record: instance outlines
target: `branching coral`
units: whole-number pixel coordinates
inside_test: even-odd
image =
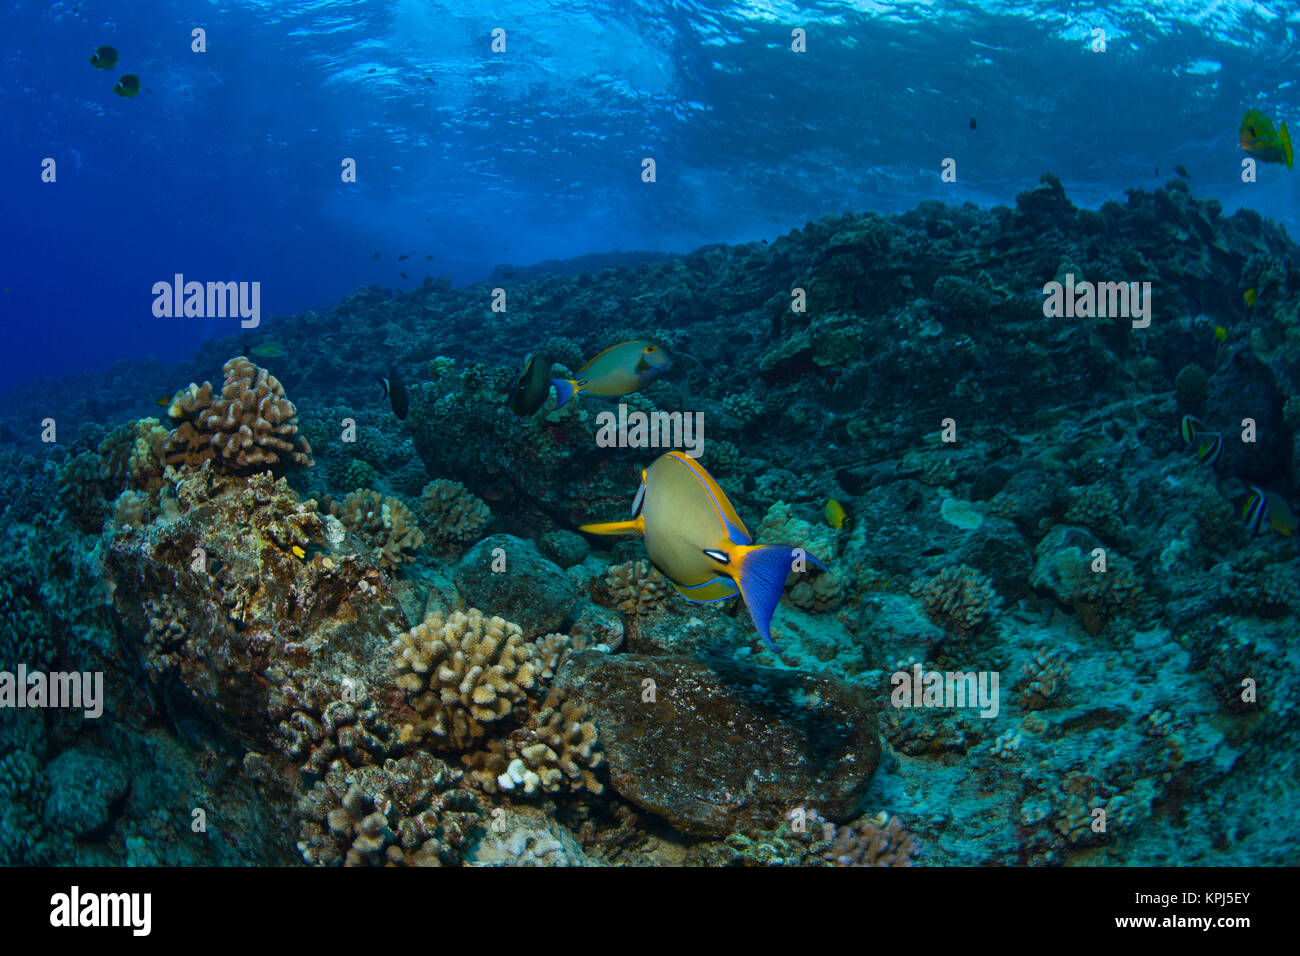
[[[828,612],[839,608],[848,596],[848,589],[845,577],[835,571],[817,573],[815,577],[803,577],[791,588],[789,596],[791,603],[804,610],[819,613]]]
[[[1096,482],[1085,487],[1078,492],[1066,514],[1067,521],[1090,529],[1100,535],[1113,538],[1121,528],[1120,505],[1113,489],[1105,482]]]
[[[56,486],[60,502],[73,521],[84,531],[96,533],[102,528],[106,502],[125,490],[151,491],[156,489],[164,468],[161,458],[167,435],[157,419],[147,418],[129,422],[116,428],[103,438],[95,452],[83,452],[72,457],[56,470]]]
[[[298,848],[307,862],[314,865],[378,866],[383,865],[432,866],[457,865],[481,823],[481,808],[473,793],[458,786],[462,774],[429,755],[423,753],[357,769],[336,768],[329,771],[298,804],[302,818]]]
[[[440,553],[454,552],[462,546],[477,539],[492,517],[488,506],[459,482],[439,478],[425,485],[417,505],[427,537]]]
[[[268,703],[268,714],[277,724],[277,748],[300,766],[303,772],[320,775],[335,767],[353,767],[379,762],[395,750],[395,736],[383,719],[378,707],[360,683],[349,681],[339,684],[328,682],[315,675],[300,677],[285,665],[277,664],[269,668],[266,675],[275,685]]]
[[[831,846],[825,852],[825,858],[837,866],[857,867],[870,866],[889,866],[910,867],[919,850],[915,838],[896,818],[883,811],[873,817],[864,816],[850,824],[839,827]]]
[[[295,405],[288,400],[279,379],[242,356],[229,359],[223,367],[224,379],[220,396],[214,398],[212,383],[194,384],[177,393],[168,409],[168,416],[182,423],[169,434],[165,460],[171,464],[196,464],[211,458],[220,470],[241,473],[260,471],[283,461],[305,466],[313,465],[310,445],[298,432]]]
[[[411,512],[399,498],[387,497],[369,489],[358,489],[347,496],[342,505],[334,504],[330,511],[369,548],[372,557],[379,566],[391,571],[412,560],[424,542],[424,535],[417,525]]]
[[[550,681],[570,653],[581,652],[594,644],[586,635],[569,635],[554,633],[548,634],[533,642],[534,662],[538,678],[543,681]]]
[[[555,793],[562,789],[583,790],[595,794],[601,794],[604,788],[594,772],[603,762],[596,725],[588,718],[586,705],[552,692],[526,725],[513,733],[504,744],[493,740],[486,752],[466,755],[463,759],[475,782],[489,793],[518,790],[530,795],[538,792]]]
[[[997,605],[997,596],[992,586],[991,579],[967,565],[944,568],[920,589],[920,596],[930,617],[946,629],[962,634],[968,634],[985,620]]]
[[[599,602],[628,614],[641,615],[650,613],[668,597],[670,588],[668,582],[647,560],[637,560],[611,566],[602,585],[596,588],[596,596]]]
[[[397,654],[398,686],[407,692],[411,706],[420,718],[402,728],[403,741],[417,740],[432,734],[453,749],[467,749],[486,735],[486,726],[507,718],[537,681],[532,646],[523,641],[521,628],[499,617],[486,618],[477,608],[466,613],[455,611],[447,619],[437,612],[402,636],[393,647]]]
[[[1065,659],[1063,650],[1042,648],[1037,650],[1033,658],[1024,665],[1024,677],[1018,686],[1018,703],[1027,710],[1039,710],[1053,705],[1062,691],[1071,669]]]

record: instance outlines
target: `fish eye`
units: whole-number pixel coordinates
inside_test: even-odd
[[[645,351],[648,352],[653,352],[658,350],[658,347],[654,345],[648,345]]]

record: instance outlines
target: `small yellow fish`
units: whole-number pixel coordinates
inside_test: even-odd
[[[827,521],[830,526],[837,529],[843,528],[845,524],[847,516],[844,508],[838,500],[832,498],[828,500],[825,506],[824,513]]]
[[[1243,294],[1243,299],[1248,307],[1253,307],[1257,300],[1257,294],[1256,289],[1252,287],[1246,290]]]
[[[295,545],[291,548],[293,554],[300,559],[305,559],[306,553],[302,547]]]
[[[250,354],[259,358],[274,358],[281,357],[287,354],[287,349],[280,343],[276,341],[266,341],[254,347],[250,350]]]
[[[1219,341],[1226,341],[1228,334],[1226,329],[1222,325],[1214,327],[1214,337]]]
[[[162,408],[167,408],[170,406],[173,396],[169,395],[164,395],[154,400],[154,404]]]

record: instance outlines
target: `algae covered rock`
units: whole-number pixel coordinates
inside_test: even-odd
[[[68,832],[77,837],[86,837],[102,830],[110,824],[114,815],[114,806],[119,805],[128,787],[127,775],[120,762],[71,748],[63,752],[50,763],[46,770],[49,789],[44,808],[44,821],[47,827]]]
[[[560,567],[542,555],[531,541],[500,533],[483,539],[468,552],[457,567],[454,577],[455,584],[469,605],[485,608],[519,624],[527,637],[556,631],[572,609],[578,597],[576,586]]]
[[[820,675],[727,662],[704,663],[681,657],[655,657],[584,652],[570,657],[557,676],[555,688],[587,704],[604,746],[613,789],[639,806],[661,816],[686,833],[719,836],[739,829],[772,827],[795,807],[811,807],[828,817],[851,817],[878,767],[881,751],[874,713],[862,690]]]

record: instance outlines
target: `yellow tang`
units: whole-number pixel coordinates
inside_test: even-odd
[[[291,549],[293,554],[300,559],[304,559],[306,555],[305,550],[301,546],[295,545]]]
[[[634,500],[632,520],[582,525],[580,530],[594,535],[635,534],[642,536],[651,561],[674,585],[680,595],[693,603],[707,603],[741,595],[766,646],[776,651],[770,636],[770,622],[790,572],[805,569],[805,560],[825,570],[826,565],[802,549],[789,545],[756,545],[725,493],[702,465],[679,451],[664,453],[642,472],[642,482]]]
[[[846,513],[844,508],[838,500],[832,498],[828,500],[824,510],[825,516],[828,523],[831,527],[838,529],[843,528],[846,518]]]
[[[1257,299],[1257,290],[1253,287],[1243,291],[1243,299],[1248,307],[1253,307]]]
[[[591,359],[579,369],[575,379],[550,379],[557,392],[557,410],[581,391],[606,396],[619,396],[635,392],[644,387],[670,367],[671,362],[667,354],[658,346],[643,340],[634,340],[610,347]]]

